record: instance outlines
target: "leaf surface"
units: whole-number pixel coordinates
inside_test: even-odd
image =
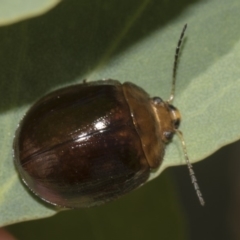
[[[19,178],[12,159],[12,144],[15,130],[20,120],[28,108],[40,97],[54,89],[80,82],[85,78],[92,80],[111,78],[122,82],[130,81],[142,87],[152,96],[160,96],[167,101],[170,91],[173,60],[177,41],[184,24],[189,23],[179,63],[174,104],[182,113],[182,123],[180,128],[183,133],[191,162],[199,161],[225,145],[240,139],[240,111],[238,111],[240,104],[240,43],[239,18],[240,2],[236,0],[231,0],[227,3],[222,0],[203,1],[195,2],[188,1],[177,3],[173,7],[164,2],[138,1],[133,0],[127,3],[98,1],[93,4],[76,1],[65,2],[56,9],[43,16],[0,29],[1,101],[0,106],[1,140],[0,180],[1,184],[0,195],[0,224],[3,225],[53,215],[56,211],[36,199],[23,185]],[[162,166],[151,178],[155,177],[168,166],[184,164],[183,151],[179,140],[176,136],[172,143],[168,145]]]

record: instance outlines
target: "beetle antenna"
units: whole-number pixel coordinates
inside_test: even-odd
[[[204,206],[205,204],[205,202],[202,196],[202,194],[199,187],[196,176],[195,175],[195,171],[194,173],[193,167],[189,160],[189,158],[187,152],[185,141],[184,141],[182,132],[180,130],[176,129],[175,130],[175,131],[180,139],[181,141],[182,146],[184,153],[187,166],[189,170],[189,172],[191,179],[193,185],[201,205]]]
[[[175,92],[176,75],[177,68],[179,55],[180,49],[183,39],[187,26],[187,24],[185,24],[182,31],[179,39],[178,42],[175,52],[174,62],[173,67],[172,86],[170,97],[168,101],[170,104],[173,101]]]

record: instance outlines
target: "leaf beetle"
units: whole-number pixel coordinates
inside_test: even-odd
[[[158,97],[151,98],[143,89],[132,83],[126,82],[122,84],[118,81],[109,79],[80,84],[63,88],[48,94],[34,104],[21,121],[15,135],[14,144],[14,156],[16,167],[23,181],[29,189],[43,200],[51,204],[62,207],[71,208],[92,207],[116,199],[144,184],[148,180],[150,173],[159,167],[163,159],[166,144],[171,140],[175,133],[180,137],[191,178],[201,204],[205,204],[198,186],[192,166],[189,162],[184,141],[181,133],[178,129],[180,122],[180,113],[171,103],[174,96],[177,62],[182,41],[187,25],[185,25],[177,45],[173,70],[173,81],[170,99],[165,101]]]

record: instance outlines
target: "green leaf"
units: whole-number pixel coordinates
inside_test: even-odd
[[[176,93],[174,103],[180,110],[182,115],[182,124],[180,128],[183,133],[191,162],[195,162],[206,157],[224,145],[234,142],[240,138],[240,126],[237,121],[240,117],[239,107],[240,103],[240,41],[239,20],[240,1],[232,0],[227,4],[222,0],[203,1],[197,2],[185,1],[171,3],[132,0],[126,3],[117,1],[97,1],[93,3],[75,1],[65,2],[54,10],[43,16],[0,29],[1,100],[0,105],[1,138],[0,205],[0,224],[4,225],[21,221],[49,216],[55,213],[54,209],[37,200],[23,185],[18,176],[12,158],[12,143],[15,130],[19,121],[28,108],[40,97],[52,90],[70,84],[80,82],[85,78],[92,80],[111,78],[123,81],[131,81],[143,88],[153,96],[160,96],[164,99],[168,99],[170,91],[173,60],[177,41],[184,24],[188,23],[188,28],[180,60],[177,77]],[[166,153],[162,166],[152,178],[156,176],[168,166],[183,164],[184,160],[182,148],[179,140],[176,136],[173,142],[167,146]]]
[[[22,20],[33,17],[38,16],[48,11],[52,8],[59,3],[60,0],[23,0],[25,1],[19,0],[10,0],[12,1],[6,0],[2,0],[0,3],[0,26],[15,23]]]

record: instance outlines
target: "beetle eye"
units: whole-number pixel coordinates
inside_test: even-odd
[[[175,129],[178,129],[179,126],[181,121],[181,117],[180,113],[177,108],[176,109],[173,105],[169,104],[168,106],[169,108],[172,120],[172,123]]]
[[[163,133],[165,134],[164,135],[167,141],[173,140],[172,139],[174,135],[174,132],[167,131]]]
[[[163,100],[159,97],[153,97],[152,100],[155,106],[156,105],[157,105],[163,102]]]
[[[174,122],[174,126],[176,130],[179,126],[180,124],[180,119],[176,119]]]

